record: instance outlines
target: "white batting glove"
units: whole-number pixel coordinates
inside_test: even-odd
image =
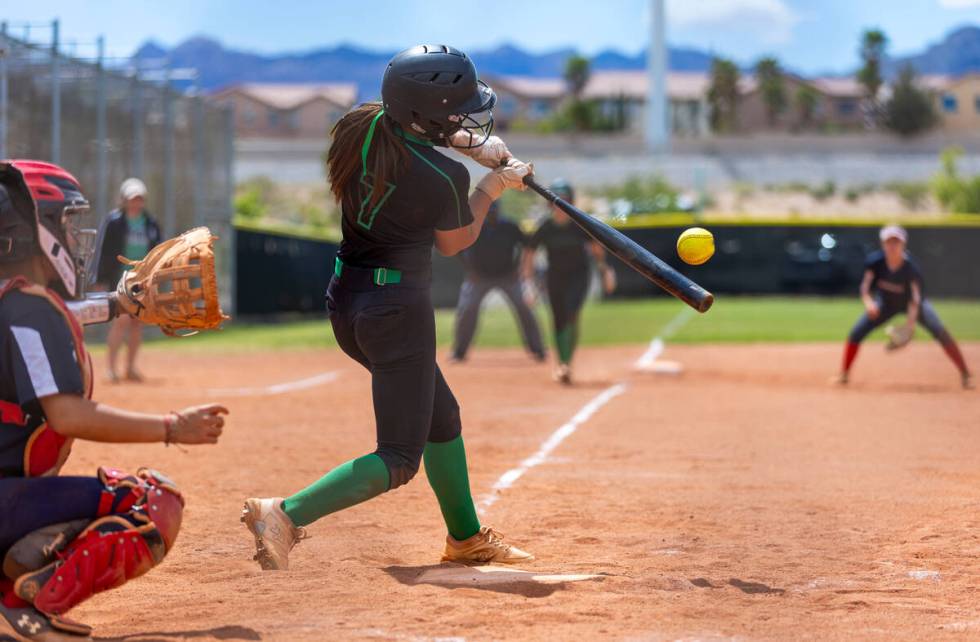
[[[498,199],[506,189],[526,190],[526,186],[523,182],[524,176],[533,175],[533,164],[524,162],[511,158],[506,165],[497,167],[483,177],[475,187],[483,192],[494,201]]]
[[[479,142],[480,138],[464,130],[459,130],[449,138],[450,146],[458,152],[471,158],[482,165],[494,169],[501,165],[503,161],[510,159],[512,155],[503,140],[497,136],[489,136],[482,145],[475,147],[471,146]]]

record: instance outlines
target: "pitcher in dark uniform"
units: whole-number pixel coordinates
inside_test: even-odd
[[[242,519],[256,540],[256,559],[265,570],[288,568],[288,552],[305,534],[303,527],[323,517],[399,487],[412,479],[424,457],[426,474],[438,500],[448,531],[443,560],[510,563],[534,559],[527,553],[505,543],[499,533],[479,523],[470,492],[459,407],[436,362],[435,324],[430,292],[432,246],[445,255],[455,255],[476,241],[491,203],[507,189],[521,189],[531,166],[511,158],[504,144],[490,133],[495,93],[477,78],[475,67],[464,53],[444,45],[423,45],[399,53],[389,63],[382,82],[382,104],[367,103],[351,111],[336,124],[327,162],[331,188],[342,207],[342,240],[327,293],[327,306],[334,333],[344,352],[371,372],[377,439],[375,451],[342,464],[306,488],[288,497],[246,499]],[[470,195],[470,178],[465,166],[443,154],[437,147],[449,146],[498,167],[483,177]]]
[[[908,236],[905,229],[895,224],[883,228],[879,234],[882,249],[868,256],[860,289],[865,312],[850,331],[845,348],[841,372],[836,381],[842,385],[849,381],[850,371],[862,341],[874,330],[898,314],[905,313],[907,325],[910,331],[919,322],[941,345],[960,373],[963,389],[973,389],[972,375],[956,342],[942,323],[930,302],[926,299],[922,274],[918,266],[906,250]]]
[[[482,301],[492,291],[497,288],[507,299],[520,326],[522,337],[525,347],[535,360],[543,361],[546,356],[537,321],[525,295],[525,283],[521,277],[520,261],[528,239],[517,224],[500,216],[497,201],[491,205],[479,238],[473,246],[464,252],[465,278],[460,291],[456,314],[452,360],[463,361],[475,334]]]
[[[554,340],[558,361],[553,378],[566,386],[572,382],[571,364],[578,341],[580,312],[586,300],[591,279],[591,263],[595,262],[599,270],[605,292],[610,294],[615,288],[615,274],[605,261],[605,251],[600,244],[593,240],[559,208],[552,207],[551,216],[542,223],[529,240],[524,262],[525,278],[529,280],[533,278],[535,252],[540,248],[545,250],[547,257],[546,288],[549,306],[552,313]],[[567,182],[560,180],[552,184],[551,190],[564,200],[574,204],[574,191]]]

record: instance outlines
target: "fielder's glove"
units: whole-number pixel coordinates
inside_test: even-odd
[[[897,326],[888,326],[885,331],[888,338],[885,348],[888,351],[893,351],[905,347],[913,338],[915,329],[907,325]]]
[[[216,239],[207,227],[199,227],[161,243],[150,251],[144,259],[134,262],[119,256],[119,261],[133,267],[122,275],[116,290],[119,307],[125,312],[145,323],[159,326],[164,333],[170,336],[188,336],[200,330],[217,328],[228,317],[221,312],[214,261],[213,243]],[[183,334],[178,334],[178,330],[191,330]]]

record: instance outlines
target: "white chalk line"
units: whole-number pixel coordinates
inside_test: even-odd
[[[600,409],[615,397],[623,393],[627,387],[625,383],[617,383],[607,388],[591,400],[584,406],[566,423],[561,426],[546,439],[535,453],[526,459],[518,466],[504,473],[495,483],[492,487],[491,492],[484,496],[479,505],[481,512],[495,503],[499,497],[500,492],[509,488],[529,470],[545,461],[548,457],[565,439],[571,435]]]
[[[212,388],[204,391],[211,395],[230,396],[250,396],[275,395],[313,388],[336,380],[338,376],[337,371],[328,371],[307,378],[265,386],[251,387]]]
[[[558,446],[611,400],[625,392],[628,386],[627,382],[620,382],[610,386],[593,398],[574,415],[571,419],[556,430],[544,441],[536,452],[518,465],[504,473],[493,485],[490,492],[483,496],[478,505],[478,511],[482,514],[499,499],[501,492],[509,488],[531,469],[543,463]],[[662,352],[664,348],[663,339],[672,335],[692,317],[693,310],[685,308],[668,322],[661,332],[652,340],[650,345],[637,364],[647,359],[652,363]]]
[[[652,339],[650,344],[647,349],[639,359],[634,363],[634,368],[639,369],[649,369],[664,351],[664,340],[670,338],[694,316],[695,312],[691,307],[685,307],[676,316],[671,319],[659,334]]]

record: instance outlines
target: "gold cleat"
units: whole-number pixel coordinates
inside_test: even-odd
[[[255,537],[256,553],[253,559],[258,561],[263,570],[288,570],[288,554],[298,542],[309,537],[304,529],[296,527],[280,507],[284,498],[249,498],[245,502],[242,512],[241,521]]]
[[[557,382],[563,385],[571,385],[572,382],[571,369],[569,364],[560,364],[555,367],[553,374],[553,379]]]
[[[511,564],[534,561],[534,556],[514,546],[504,543],[502,534],[487,526],[483,526],[478,533],[467,539],[462,541],[455,540],[452,536],[447,536],[445,551],[442,557],[443,562],[449,561],[467,564],[483,564],[492,563]]]

